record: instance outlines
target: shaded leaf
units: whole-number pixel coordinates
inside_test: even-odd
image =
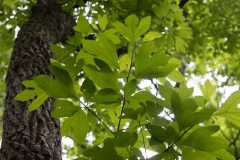
[[[72,116],[68,118],[63,122],[62,129],[62,134],[66,136],[68,136],[72,138],[77,142],[80,143],[84,140],[85,140],[87,134],[89,130],[89,123],[86,114],[81,110],[80,110],[77,112]]]
[[[84,16],[79,16],[77,23],[77,24],[78,25],[74,26],[74,30],[80,32],[84,33],[84,35],[89,35],[92,31],[92,29],[89,23]]]
[[[87,65],[83,67],[83,69],[88,77],[99,87],[102,88],[111,88],[117,90],[118,90],[119,86],[117,78],[117,75],[112,71],[103,70],[103,69],[98,70],[97,68],[90,65]]]
[[[91,80],[87,78],[83,81],[81,88],[81,91],[84,95],[87,100],[89,100],[94,94],[96,90],[96,88],[92,80]]]
[[[96,102],[106,104],[116,103],[120,103],[122,99],[122,97],[116,90],[109,88],[104,88],[106,89],[102,89],[98,92],[97,93],[95,97]]]
[[[72,103],[72,102],[64,100],[59,100],[55,101],[53,105],[55,108],[53,112],[51,114],[52,117],[62,118],[63,117],[68,117],[72,116],[75,112],[79,111],[80,107],[77,106]]]
[[[226,140],[222,138],[216,136],[212,136],[212,134],[213,134],[219,130],[219,126],[208,126],[206,127],[201,127],[194,130],[183,142],[183,144],[189,146],[198,150],[205,151],[213,151],[221,149],[224,149],[227,145],[228,144]]]

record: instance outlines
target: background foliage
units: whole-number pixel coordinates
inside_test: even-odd
[[[235,91],[227,99],[225,91],[228,93],[232,86],[238,86],[239,80],[239,11],[240,0],[207,0],[203,1],[197,0],[182,1],[174,0],[113,0],[109,1],[101,0],[84,1],[62,0],[61,2],[65,10],[76,17],[77,24],[74,28],[75,34],[64,43],[51,45],[52,52],[57,55],[57,59],[51,59],[50,69],[57,79],[52,79],[44,74],[23,82],[26,89],[17,95],[16,100],[25,101],[37,97],[29,107],[29,111],[35,110],[50,96],[59,99],[54,103],[55,109],[51,116],[62,118],[62,135],[71,138],[74,142],[73,146],[66,145],[64,151],[70,159],[143,159],[147,157],[150,151],[156,151],[155,155],[149,159],[205,159],[238,159],[240,155],[240,128],[240,111],[238,106],[240,98],[240,91]],[[26,20],[34,1],[24,1],[0,0],[0,7],[0,103],[2,111],[5,91],[4,79],[13,42],[19,28]],[[200,81],[194,88],[189,85],[191,81]],[[196,95],[195,89],[197,85],[200,90]]]

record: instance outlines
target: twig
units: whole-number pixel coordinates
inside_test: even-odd
[[[87,106],[80,100],[79,100],[82,105],[92,114],[104,125],[109,132],[115,136],[113,132],[113,131],[110,130],[110,129],[102,120],[96,113]]]
[[[131,60],[129,70],[127,76],[126,84],[129,80],[130,72],[131,72],[133,65],[133,60],[135,52],[136,47],[137,46],[133,45],[132,50]],[[118,125],[117,130],[117,132],[120,131],[120,127],[123,113],[125,107],[126,99],[125,94],[123,97],[123,102],[121,111]]]
[[[222,134],[224,138],[228,140],[230,142],[229,146],[231,143],[231,139],[227,137],[227,136],[220,128],[220,133]]]
[[[155,89],[156,89],[156,97],[158,94],[159,89],[157,84],[153,82],[153,79],[151,79],[151,83],[153,84]]]
[[[180,136],[172,143],[168,146],[169,147],[165,149],[162,153],[164,153],[168,151],[169,149],[173,147],[173,145],[174,145],[180,140],[181,140],[182,137],[191,129],[193,128],[191,127],[190,127],[185,131],[184,132],[181,136]]]
[[[230,142],[229,146],[233,145],[234,146],[235,158],[238,159],[239,158],[238,155],[238,148],[237,143],[236,143],[240,136],[240,129],[239,129],[237,134],[235,138],[234,138],[232,130],[231,129],[231,134],[233,139],[231,143]]]

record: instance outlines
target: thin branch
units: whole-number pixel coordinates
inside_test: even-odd
[[[223,137],[229,141],[231,144],[231,139],[228,137],[227,136],[221,129],[220,132],[223,136]],[[229,143],[229,145],[230,145],[230,144]]]
[[[113,132],[112,130],[111,132],[111,130],[102,120],[96,113],[87,106],[80,100],[79,100],[82,105],[92,114],[102,123],[109,132],[115,136]]]
[[[136,48],[136,47],[135,43],[132,48],[131,62],[130,63],[129,71],[128,71],[126,83],[129,81],[130,74],[133,66],[133,60]],[[124,94],[122,107],[121,111],[118,125],[117,130],[117,132],[120,131],[121,122],[123,114],[123,113],[125,106],[126,102],[126,98]]]
[[[176,139],[173,143],[168,146],[168,148],[167,148],[162,152],[165,153],[166,152],[171,148],[180,140],[181,140],[182,137],[191,129],[193,128],[191,127],[190,127],[185,131],[184,132],[184,133]]]
[[[239,158],[238,155],[239,157],[238,152],[237,140],[239,140],[240,134],[240,129],[239,129],[237,134],[235,138],[234,138],[232,130],[231,129],[231,134],[233,139],[231,143],[230,142],[229,146],[233,145],[234,146],[235,158],[238,159]]]
[[[235,138],[233,139],[232,143],[236,143],[237,139],[238,140],[240,136],[240,129],[239,129],[237,134]]]
[[[151,79],[151,82],[156,90],[156,96],[157,96],[159,91],[158,84],[153,82],[153,79]]]
[[[172,118],[170,114],[165,110],[164,111],[165,115],[167,115],[173,122],[175,119],[176,118]]]

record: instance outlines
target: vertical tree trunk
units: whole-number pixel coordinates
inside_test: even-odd
[[[24,88],[20,81],[33,78],[31,77],[41,74],[50,74],[48,69],[49,59],[52,55],[49,47],[50,43],[54,43],[65,40],[66,36],[72,33],[72,27],[74,24],[73,18],[69,15],[61,10],[60,6],[53,0],[39,0],[36,5],[32,8],[32,12],[30,18],[21,29],[15,42],[6,79],[6,88],[5,109],[3,123],[3,134],[0,158],[2,160],[61,160],[61,139],[59,119],[51,118],[50,113],[52,109],[51,106],[51,99],[49,99],[39,108],[35,111],[31,112],[27,111],[28,105],[32,102],[21,102],[14,100],[15,95],[24,89]]]

